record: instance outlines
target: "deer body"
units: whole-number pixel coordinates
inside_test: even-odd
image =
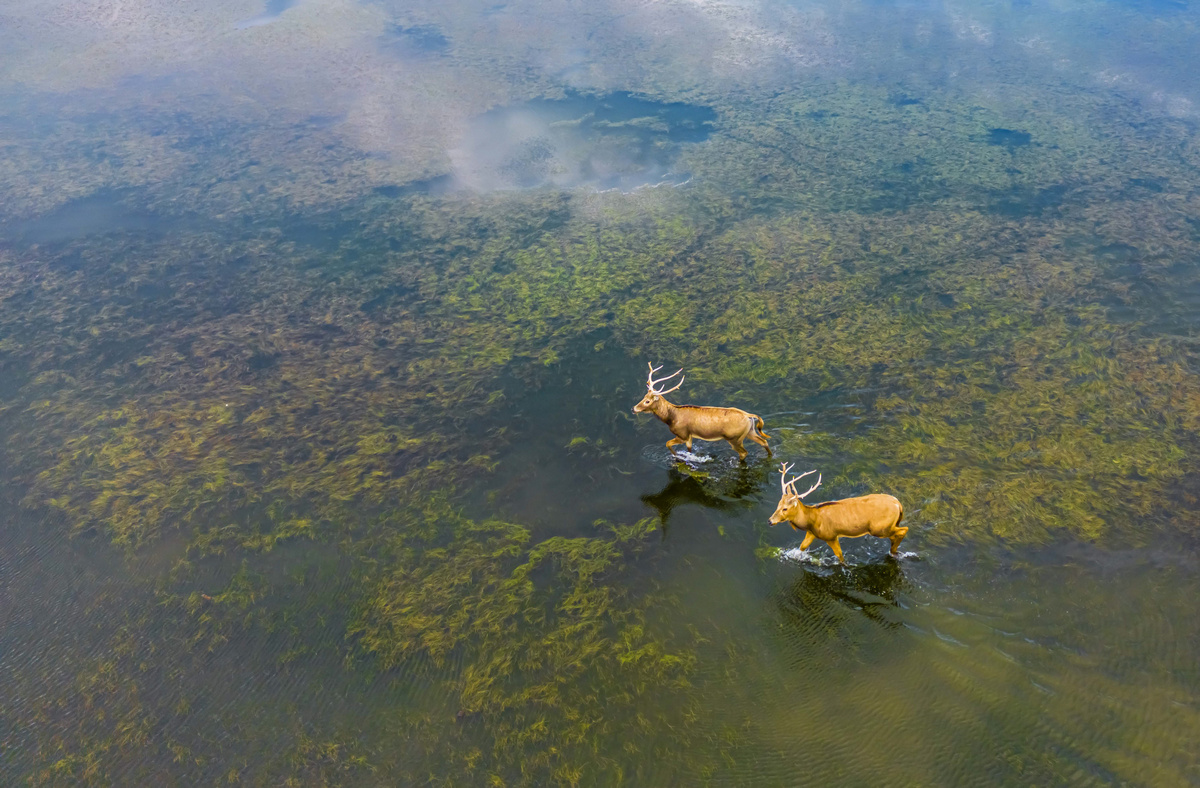
[[[903,515],[903,506],[896,497],[885,494],[875,494],[808,505],[802,499],[820,485],[820,478],[805,494],[796,494],[795,481],[815,471],[803,474],[790,482],[785,481],[790,466],[781,466],[783,495],[769,522],[773,525],[786,521],[795,529],[807,532],[800,549],[807,549],[814,539],[820,539],[828,544],[841,563],[845,563],[838,539],[842,537],[853,538],[868,535],[891,540],[890,554],[896,557],[899,545],[907,533],[909,528],[900,526]]]
[[[666,380],[654,381],[653,375],[655,371],[652,367],[646,396],[632,409],[635,414],[651,412],[667,425],[675,437],[666,442],[666,446],[673,454],[676,446],[685,445],[690,452],[694,439],[706,441],[726,440],[738,453],[741,459],[745,459],[748,453],[742,442],[747,438],[763,446],[771,457],[771,451],[766,439],[770,437],[762,431],[765,425],[762,419],[756,415],[737,408],[687,405],[677,406],[667,401],[664,395],[679,388],[683,379],[671,390],[659,391],[655,385]]]

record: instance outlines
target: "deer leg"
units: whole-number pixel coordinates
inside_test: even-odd
[[[675,446],[683,445],[686,442],[678,437],[675,437],[665,443],[667,449],[673,454],[675,454]]]
[[[806,550],[813,541],[815,537],[812,532],[808,532],[805,537],[800,546],[799,550]]]
[[[844,559],[843,553],[838,540],[838,536],[830,540],[825,540],[826,542],[833,551],[842,565],[846,563]]]
[[[743,461],[747,458],[748,453],[742,444],[742,438],[730,439],[726,438],[727,442],[737,451],[741,460]]]
[[[768,457],[773,456],[770,448],[766,440],[759,436],[756,431],[752,430],[748,435],[749,438],[760,445],[766,450]]]
[[[909,529],[906,527],[897,527],[893,532],[890,538],[891,540],[891,548],[890,553],[893,557],[897,556],[897,553],[899,545],[906,535]]]

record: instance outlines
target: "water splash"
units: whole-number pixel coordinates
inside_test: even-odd
[[[812,554],[807,550],[803,550],[797,547],[777,549],[776,556],[780,561],[790,561],[824,567],[838,566],[838,562],[835,556],[829,555],[819,556]],[[919,559],[918,552],[903,551],[894,556],[898,560]]]
[[[681,462],[693,468],[716,461],[718,457],[711,455],[701,455],[684,449],[674,453],[660,445],[645,447],[642,453],[642,458],[646,461],[661,468],[672,468]]]
[[[833,567],[839,564],[835,556],[816,556],[798,547],[778,550],[777,557],[782,561],[789,561],[823,567]]]
[[[702,464],[711,462],[716,458],[709,456],[696,454],[690,451],[685,450],[675,455],[682,461],[690,465]]]

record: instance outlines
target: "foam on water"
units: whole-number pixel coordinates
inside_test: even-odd
[[[836,557],[829,555],[819,556],[811,554],[808,550],[803,550],[798,547],[786,548],[788,549],[778,548],[777,557],[782,561],[790,561],[824,567],[839,565]],[[901,560],[918,558],[917,552],[902,551],[895,557]]]
[[[673,453],[661,445],[650,445],[643,449],[642,458],[650,463],[663,468],[671,468],[681,461],[691,467],[695,467],[716,461],[718,457],[714,455],[701,455],[685,449]]]
[[[837,566],[838,562],[835,556],[816,556],[798,547],[785,549],[781,549],[777,552],[780,560],[809,564],[809,565],[826,567]]]

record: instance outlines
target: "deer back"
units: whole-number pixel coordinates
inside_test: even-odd
[[[826,531],[846,536],[857,536],[869,533],[876,536],[888,536],[903,517],[903,508],[898,499],[888,494],[871,494],[869,495],[826,502],[809,507],[815,531]]]
[[[675,407],[673,425],[687,430],[688,433],[701,437],[708,436],[716,437],[739,436],[747,430],[749,414],[739,408],[711,406],[680,405]]]

